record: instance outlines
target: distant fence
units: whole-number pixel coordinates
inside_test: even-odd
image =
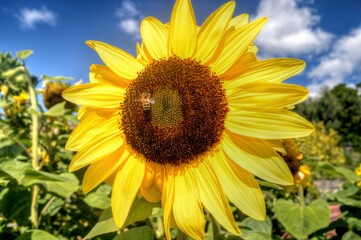
[[[314,183],[318,188],[320,192],[322,192],[335,193],[341,189],[341,186],[344,181],[345,180],[335,179],[331,180],[327,179],[321,179],[319,180],[315,180]]]

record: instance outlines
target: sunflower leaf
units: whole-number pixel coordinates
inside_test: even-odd
[[[303,238],[307,238],[311,234],[316,231],[327,226],[328,226],[330,217],[330,210],[328,205],[326,201],[322,199],[318,199],[314,201],[309,205],[303,207],[291,201],[281,199],[276,202],[275,207],[275,213],[276,217],[286,229],[287,231],[295,237],[300,239]]]
[[[24,60],[28,57],[33,54],[33,51],[28,49],[29,50],[24,50],[16,52],[16,56],[22,59],[23,60]]]
[[[143,227],[139,227],[133,228],[113,238],[113,240],[131,240],[135,239],[150,240],[154,240],[154,233],[152,229],[148,226],[141,226]]]
[[[160,203],[150,203],[143,199],[135,199],[135,200],[129,212],[129,214],[125,222],[124,227],[134,222],[143,220],[152,215],[158,212],[161,205]],[[103,234],[117,231],[118,229],[114,221],[111,208],[108,208],[104,210],[97,223],[93,228],[83,239],[89,239]]]
[[[54,240],[58,240],[58,238],[57,238],[51,234],[47,232],[42,230],[38,230],[34,229],[35,230],[31,230],[27,231],[18,238],[16,239],[19,240],[24,240],[41,239]]]

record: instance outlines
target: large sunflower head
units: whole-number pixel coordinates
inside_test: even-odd
[[[244,14],[233,17],[235,2],[226,3],[209,16],[202,25],[197,25],[190,0],[176,0],[169,23],[164,23],[153,17],[144,18],[140,26],[142,42],[136,46],[137,56],[133,56],[118,48],[99,41],[88,41],[87,44],[97,52],[106,65],[91,65],[90,70],[90,83],[68,88],[62,93],[65,99],[82,106],[78,114],[80,123],[71,134],[66,147],[70,150],[78,151],[69,168],[73,171],[90,164],[83,179],[83,191],[88,192],[105,180],[112,179],[113,190],[111,198],[113,216],[118,228],[123,226],[135,197],[143,198],[150,202],[161,202],[164,212],[164,222],[167,238],[170,239],[169,226],[177,227],[194,239],[203,239],[205,224],[203,209],[207,209],[224,228],[235,234],[240,234],[229,207],[228,200],[232,201],[244,213],[255,219],[261,220],[265,218],[265,205],[261,190],[254,176],[275,183],[285,185],[293,184],[293,177],[286,164],[278,153],[283,147],[281,139],[307,136],[314,130],[310,123],[289,109],[306,98],[309,91],[303,87],[281,82],[302,71],[305,65],[301,60],[285,58],[258,60],[256,56],[257,48],[252,42],[268,20],[264,17],[248,24],[248,15]]]

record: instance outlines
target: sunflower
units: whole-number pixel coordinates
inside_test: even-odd
[[[78,115],[80,122],[69,137],[66,148],[77,152],[69,167],[71,172],[90,164],[84,176],[82,187],[85,194],[104,181],[111,182],[113,187],[111,203],[114,220],[119,229],[123,226],[133,202],[136,197],[152,202],[161,202],[164,212],[164,223],[167,239],[170,239],[170,225],[175,226],[194,239],[203,239],[205,226],[204,208],[226,229],[233,234],[241,234],[234,220],[228,201],[232,202],[244,213],[257,220],[265,220],[265,205],[262,193],[254,176],[278,184],[293,185],[293,177],[282,157],[276,151],[282,151],[282,139],[307,136],[314,130],[310,123],[289,109],[306,98],[308,94],[307,88],[281,82],[302,71],[306,65],[302,60],[284,58],[261,60],[256,59],[257,48],[252,42],[268,20],[264,17],[248,24],[248,15],[244,14],[232,18],[236,2],[227,2],[208,17],[201,26],[197,25],[190,0],[176,0],[169,23],[164,23],[153,17],[143,19],[140,28],[142,43],[136,45],[137,53],[136,58],[121,49],[99,41],[86,41],[98,54],[106,66],[94,64],[90,68],[90,83],[68,88],[62,93],[65,99],[81,106]]]

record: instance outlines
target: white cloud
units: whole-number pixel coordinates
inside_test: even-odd
[[[40,23],[44,23],[49,25],[53,27],[56,26],[57,22],[56,21],[57,17],[55,13],[49,10],[45,7],[41,8],[43,9],[34,9],[24,8],[20,10],[20,15],[16,15],[20,22],[20,27],[24,29],[35,29],[37,24]]]
[[[308,73],[308,77],[312,79],[312,82],[309,87],[313,95],[317,95],[322,87],[323,86],[333,87],[338,84],[345,83],[350,85],[354,85],[354,83],[348,81],[348,78],[351,78],[357,74],[361,74],[361,70],[359,67],[361,64],[361,26],[353,30],[349,34],[338,39],[334,44],[331,49],[330,53],[322,57],[319,64],[315,67]],[[360,78],[355,81],[361,81]]]
[[[140,34],[139,30],[140,22],[142,17],[140,12],[137,8],[134,2],[133,2],[129,0],[123,0],[121,8],[117,9],[116,14],[120,19],[118,26],[121,30],[130,35],[135,39],[140,39]]]
[[[296,56],[302,54],[316,54],[320,53],[328,48],[332,38],[332,34],[328,33],[317,26],[320,20],[320,16],[315,13],[314,10],[309,7],[299,5],[299,0],[261,0],[257,10],[256,18],[267,16],[270,19],[256,40],[256,44],[259,45],[263,55],[267,57],[282,56]]]

